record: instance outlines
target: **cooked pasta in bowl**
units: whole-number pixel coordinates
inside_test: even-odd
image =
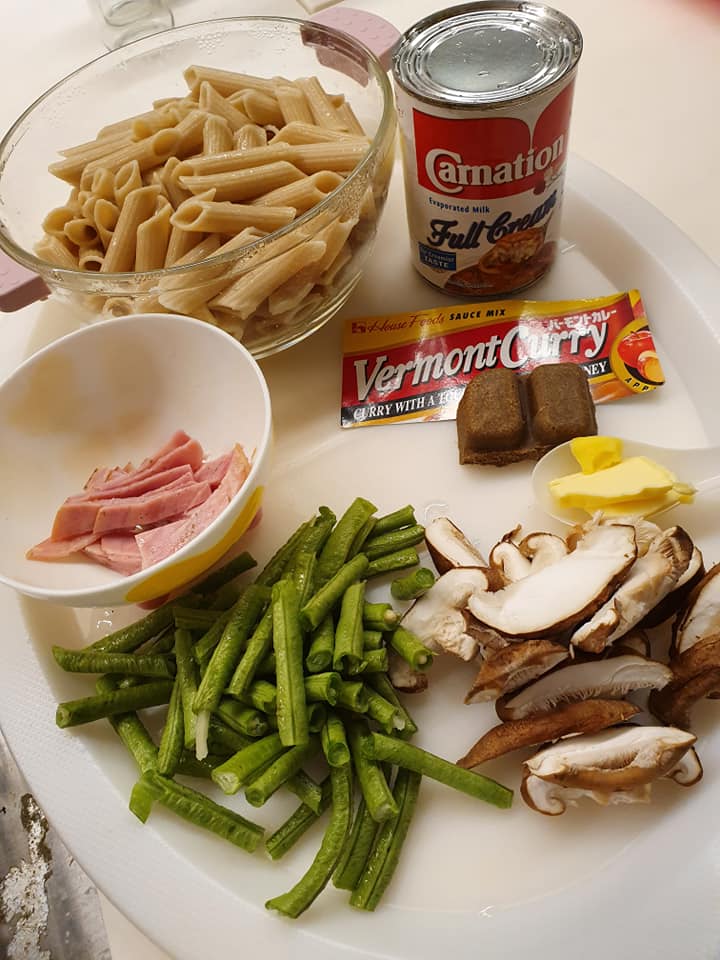
[[[88,320],[143,312],[183,314],[219,325],[259,358],[294,344],[322,326],[349,297],[372,247],[391,172],[395,122],[391,89],[383,68],[370,51],[346,34],[300,21],[259,17],[230,19],[189,25],[129,44],[88,64],[53,87],[18,119],[0,145],[0,247],[24,265],[40,274],[54,293],[86,308]]]

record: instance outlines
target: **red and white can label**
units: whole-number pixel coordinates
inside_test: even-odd
[[[574,82],[574,73],[558,91],[558,86],[524,101],[499,107],[456,110],[418,100],[398,85],[396,91],[403,150],[408,223],[415,267],[426,279],[450,293],[482,298],[511,293],[529,286],[548,270],[556,254]]]

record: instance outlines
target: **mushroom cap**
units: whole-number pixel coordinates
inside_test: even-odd
[[[425,526],[425,541],[432,560],[438,572],[442,574],[455,567],[482,567],[486,564],[484,558],[466,537],[462,531],[447,517],[442,516],[432,520]]]
[[[695,749],[691,746],[679,761],[665,776],[680,785],[685,787],[694,785],[703,777],[703,768]]]
[[[501,698],[496,702],[496,712],[502,720],[519,719],[552,711],[559,703],[574,702],[590,698],[617,699],[632,691],[642,689],[659,689],[671,682],[673,675],[671,669],[666,665],[635,654],[626,654],[612,657],[563,664],[512,695]]]
[[[563,786],[605,792],[634,789],[669,773],[696,739],[692,733],[673,727],[628,725],[604,730],[599,733],[568,738],[542,750],[524,763],[528,771],[537,777]]]
[[[422,671],[415,670],[401,657],[392,649],[388,653],[388,676],[392,685],[396,690],[409,694],[422,692],[428,688],[428,675]]]
[[[644,784],[629,790],[598,791],[565,787],[542,779],[526,771],[521,786],[521,795],[528,806],[537,811],[546,815],[555,816],[564,813],[568,805],[576,805],[579,799],[586,796],[602,805],[636,803],[649,803],[651,795],[651,784]]]
[[[641,622],[640,626],[650,629],[663,623],[678,613],[678,611],[686,607],[690,593],[704,577],[705,571],[703,555],[699,548],[695,545],[690,562],[686,570],[681,576],[672,590],[646,614]]]
[[[683,682],[676,682],[659,691],[652,691],[648,702],[648,706],[651,712],[660,719],[669,724],[687,730],[691,728],[690,710],[698,701],[712,692],[720,691],[720,667],[715,667],[698,674]]]
[[[569,657],[568,648],[548,639],[539,639],[510,644],[494,652],[483,661],[471,688],[465,698],[465,703],[486,702],[513,691],[542,675]]]
[[[518,638],[540,638],[554,635],[573,626],[592,615],[623,580],[636,557],[634,530],[630,525],[593,526],[578,543],[575,550],[548,566],[495,592],[473,592],[467,601],[470,611],[476,619],[506,636]]]
[[[715,563],[690,593],[683,613],[675,624],[673,631],[673,653],[680,654],[706,636],[720,631],[720,565]]]
[[[554,534],[538,531],[527,535],[518,544],[521,553],[531,560],[532,571],[536,572],[567,555],[569,549],[564,539]]]
[[[523,747],[537,746],[569,735],[593,733],[628,720],[640,712],[640,708],[626,701],[618,700],[612,701],[594,699],[562,705],[551,713],[524,719],[504,722],[492,728],[472,746],[465,756],[457,761],[458,765],[468,769]]]

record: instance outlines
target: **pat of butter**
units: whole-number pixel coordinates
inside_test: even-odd
[[[570,449],[572,454],[581,468],[583,474],[592,474],[599,470],[611,467],[622,462],[622,442],[619,438],[604,436],[588,436],[575,438],[570,441]]]
[[[669,471],[645,457],[632,457],[590,474],[578,473],[555,479],[549,485],[551,493],[561,506],[582,508],[591,512],[619,502],[624,504],[656,498],[672,490],[677,478]]]

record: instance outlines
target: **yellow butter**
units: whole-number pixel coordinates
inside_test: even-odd
[[[570,449],[572,454],[581,468],[583,474],[592,474],[599,470],[611,467],[621,462],[622,458],[622,441],[617,438],[605,436],[576,437],[570,441]]]
[[[669,471],[645,457],[632,457],[590,474],[577,473],[552,480],[549,485],[551,493],[561,506],[582,508],[591,512],[616,503],[628,503],[656,498],[672,490],[676,477]]]
[[[686,502],[674,489],[658,496],[640,500],[611,503],[604,505],[602,509],[605,517],[639,516],[650,517],[656,513],[670,508],[680,502]],[[582,507],[589,513],[593,513],[595,508]]]

